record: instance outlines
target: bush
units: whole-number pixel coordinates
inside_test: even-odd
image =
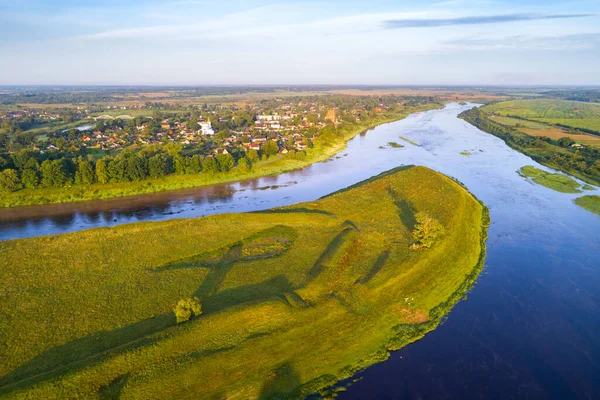
[[[202,314],[201,306],[198,299],[194,296],[193,298],[183,299],[178,302],[174,310],[176,318],[178,324],[190,320],[194,315],[194,317],[198,316]]]
[[[413,230],[413,238],[415,242],[410,248],[414,250],[431,247],[443,233],[444,229],[442,225],[436,220],[423,212],[420,212],[415,215],[416,224]]]

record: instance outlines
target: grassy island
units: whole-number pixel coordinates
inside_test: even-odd
[[[184,399],[304,397],[313,393],[327,394],[327,388],[370,365],[385,360],[391,352],[419,339],[434,328],[474,284],[483,266],[488,222],[487,209],[462,186],[445,176],[424,167],[402,167],[383,174],[314,202],[252,213],[215,215],[204,218],[124,225],[69,234],[0,242],[0,280],[2,284],[0,303],[0,395],[9,398],[117,398],[130,399],[173,398]]]
[[[588,195],[577,198],[574,201],[577,205],[583,208],[596,214],[600,215],[600,196],[596,195]]]
[[[517,172],[522,176],[526,178],[530,178],[533,182],[562,193],[581,193],[581,185],[576,181],[568,176],[557,173],[550,173],[537,168],[533,166],[524,166]]]

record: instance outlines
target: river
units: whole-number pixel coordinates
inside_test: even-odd
[[[508,147],[499,139],[482,131],[455,117],[473,105],[451,104],[444,109],[411,115],[404,120],[380,126],[350,141],[346,150],[329,160],[295,172],[243,182],[121,199],[74,204],[42,206],[0,211],[0,236],[2,240],[60,233],[125,223],[195,217],[217,213],[249,211],[312,200],[402,164],[424,165],[459,179],[490,208],[491,215],[486,266],[475,288],[465,300],[456,306],[443,324],[423,339],[391,355],[390,360],[364,370],[340,399],[383,398],[468,398],[591,399],[600,397],[600,217],[576,206],[572,201],[577,195],[563,194],[528,182],[515,172],[526,164],[549,170]],[[404,148],[389,147],[388,142],[402,143]]]

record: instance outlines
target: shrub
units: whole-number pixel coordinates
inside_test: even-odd
[[[442,225],[436,220],[424,212],[420,212],[415,215],[416,223],[413,232],[413,238],[415,242],[410,248],[414,250],[425,248],[430,248],[443,233],[444,229]]]
[[[193,298],[183,299],[178,302],[174,310],[177,322],[178,323],[186,322],[192,318],[192,316],[198,316],[202,314],[201,306],[198,299],[194,296]]]

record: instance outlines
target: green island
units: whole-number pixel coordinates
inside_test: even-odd
[[[574,200],[575,204],[583,208],[596,214],[600,215],[600,196],[596,195],[587,195],[578,198]]]
[[[500,138],[512,148],[525,154],[541,164],[561,171],[594,185],[600,185],[600,104],[580,101],[571,101],[560,99],[534,99],[503,101],[469,109],[458,116],[484,131]]]
[[[154,223],[138,223],[66,234],[0,242],[0,281],[4,283],[0,300],[0,395],[10,399],[53,398],[147,399],[152,398],[210,399],[219,398],[299,398],[313,394],[332,395],[333,385],[363,369],[388,358],[389,353],[423,337],[439,323],[473,286],[483,267],[489,218],[487,209],[459,183],[426,167],[400,167],[315,201],[253,213],[230,214]]]
[[[537,168],[533,166],[523,166],[518,172],[522,177],[530,178],[534,182],[541,185],[562,193],[581,193],[582,189],[581,185],[573,179],[565,175],[557,173],[550,173]]]
[[[257,100],[248,95],[241,101],[234,103],[199,104],[194,102],[189,104],[153,103],[122,106],[115,110],[109,104],[72,108],[44,108],[39,105],[25,105],[0,112],[3,130],[0,134],[0,207],[8,207],[105,199],[187,188],[275,175],[305,167],[328,159],[345,148],[348,140],[379,125],[402,119],[412,113],[442,108],[442,104],[437,98],[420,96],[403,96],[301,95],[297,94]]]

